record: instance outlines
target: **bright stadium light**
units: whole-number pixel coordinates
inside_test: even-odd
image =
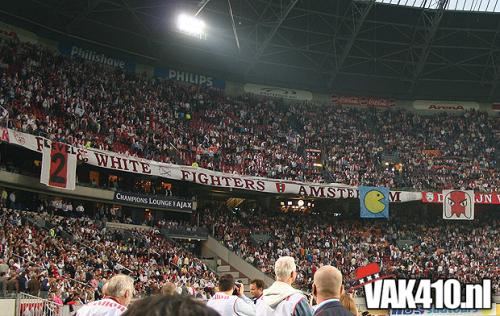
[[[204,21],[195,17],[184,14],[180,14],[178,17],[177,24],[179,31],[185,34],[202,39],[206,38],[205,28],[206,26]]]

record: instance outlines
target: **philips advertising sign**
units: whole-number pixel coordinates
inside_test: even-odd
[[[155,68],[154,73],[155,76],[165,78],[172,80],[208,87],[220,89],[225,89],[225,81],[220,79],[212,78],[214,77],[194,73],[172,69],[159,68]]]
[[[93,62],[117,68],[125,70],[129,72],[135,71],[135,63],[130,61],[107,54],[90,49],[83,48],[79,46],[65,43],[59,43],[59,49],[60,53],[64,55],[68,55],[72,57],[77,57]]]

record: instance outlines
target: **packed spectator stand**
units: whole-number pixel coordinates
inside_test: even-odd
[[[249,96],[227,97],[220,91],[127,73],[82,60],[58,55],[39,45],[4,40],[0,49],[0,62],[3,66],[0,76],[0,105],[9,111],[9,127],[76,145],[110,150],[160,161],[192,165],[232,173],[316,182],[335,182],[350,185],[381,185],[393,188],[410,188],[420,190],[439,190],[452,187],[485,191],[494,191],[500,189],[500,178],[495,157],[495,147],[499,142],[499,117],[489,117],[485,112],[466,112],[460,115],[423,116],[405,111],[357,109],[315,104],[284,104],[281,100],[258,98]],[[320,169],[309,159],[307,149],[320,151]],[[395,162],[384,161],[385,154],[396,158]]]
[[[158,294],[165,283],[171,282],[177,285],[179,289],[197,297],[206,299],[213,293],[216,276],[206,265],[179,245],[174,244],[156,230],[121,231],[108,229],[99,221],[83,216],[76,218],[53,215],[46,212],[30,212],[9,209],[2,207],[0,211],[0,225],[3,229],[0,233],[1,247],[0,258],[6,258],[8,276],[6,288],[0,296],[12,296],[20,292],[24,292],[50,299],[61,304],[75,301],[78,305],[102,297],[102,285],[112,276],[117,273],[128,274],[136,280],[135,285],[138,296]],[[41,220],[50,224],[51,229],[46,229],[35,223]]]
[[[204,209],[204,222],[208,227],[212,227],[215,237],[248,262],[266,274],[272,274],[275,261],[282,256],[291,256],[296,257],[298,270],[297,285],[306,291],[310,291],[315,270],[324,265],[332,265],[338,267],[345,277],[346,289],[357,284],[354,275],[354,270],[371,262],[380,263],[384,274],[393,274],[400,278],[419,278],[441,279],[454,278],[466,283],[478,283],[485,279],[492,279],[493,293],[500,296],[500,221],[498,211],[484,214],[482,219],[467,223],[450,221],[445,221],[421,210],[418,217],[411,211],[405,216],[396,215],[389,221],[380,221],[353,219],[336,220],[327,212],[316,214],[268,212],[248,213],[221,209]],[[258,240],[252,237],[256,234],[268,234],[268,240]],[[358,294],[362,293],[362,289],[358,289]]]
[[[278,100],[247,96],[227,97],[220,91],[122,72],[75,58],[60,56],[38,45],[4,39],[0,48],[0,105],[9,111],[9,127],[76,145],[99,148],[160,161],[199,166],[213,170],[274,178],[318,182],[335,182],[351,185],[381,185],[393,188],[410,188],[418,190],[439,190],[452,187],[485,191],[499,191],[500,176],[495,158],[495,147],[499,142],[499,119],[474,111],[456,115],[423,116],[405,111],[358,109],[311,104],[285,104]],[[297,280],[300,287],[309,290],[313,274],[323,264],[332,264],[341,268],[344,275],[351,275],[356,268],[369,262],[381,262],[385,270],[400,277],[457,278],[462,281],[476,282],[484,278],[492,279],[494,293],[499,294],[500,235],[498,218],[469,225],[448,224],[441,221],[423,223],[346,221],[334,223],[307,215],[279,214],[241,217],[225,210],[211,209],[204,214],[203,222],[228,248],[265,273],[272,273],[273,262],[281,255],[291,255],[298,258],[299,276]],[[114,272],[126,271],[137,279],[137,290],[144,295],[156,293],[164,282],[171,281],[201,289],[199,293],[206,296],[211,292],[215,276],[194,256],[155,233],[135,233],[131,239],[102,229],[93,219],[38,215],[56,225],[55,236],[26,220],[32,214],[1,209],[2,257],[9,258],[11,290],[19,291],[21,276],[28,292],[30,280],[40,280],[40,289],[32,284],[32,291],[44,292],[55,301],[79,300],[84,303],[99,297],[103,282]],[[323,166],[319,171],[307,158],[307,149],[320,149]],[[251,237],[251,227],[259,227],[271,239],[258,245]],[[398,164],[385,164],[383,157],[387,154],[397,154]],[[76,243],[66,243],[62,234],[63,230],[74,236]],[[401,246],[395,242],[401,239],[412,239],[416,244]],[[174,228],[177,224],[166,222],[159,225]]]

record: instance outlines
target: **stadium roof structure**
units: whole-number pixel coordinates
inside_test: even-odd
[[[449,10],[466,11],[489,12],[500,12],[500,0],[450,0],[444,3],[444,9]],[[431,9],[439,9],[442,1],[436,0],[432,1],[428,0],[375,0],[376,2],[388,4],[405,6],[412,7],[417,7]]]
[[[187,70],[211,74],[219,78],[242,82],[270,84],[330,93],[372,95],[408,99],[418,98],[493,101],[500,101],[500,0],[190,0],[18,0],[5,2],[0,9],[0,19],[45,34],[51,33],[85,39],[134,53],[155,63],[183,67]],[[178,32],[174,24],[179,12],[193,14],[202,8],[198,16],[206,22],[207,34],[204,40],[190,38]]]

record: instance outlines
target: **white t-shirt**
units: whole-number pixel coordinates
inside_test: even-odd
[[[212,308],[218,312],[222,316],[255,316],[255,306],[251,300],[244,296],[243,297],[231,296],[221,292],[217,292],[207,303],[207,306]]]
[[[77,311],[76,316],[119,316],[124,313],[127,309],[126,307],[120,304],[112,299],[106,298],[101,300],[89,303],[83,306]]]

